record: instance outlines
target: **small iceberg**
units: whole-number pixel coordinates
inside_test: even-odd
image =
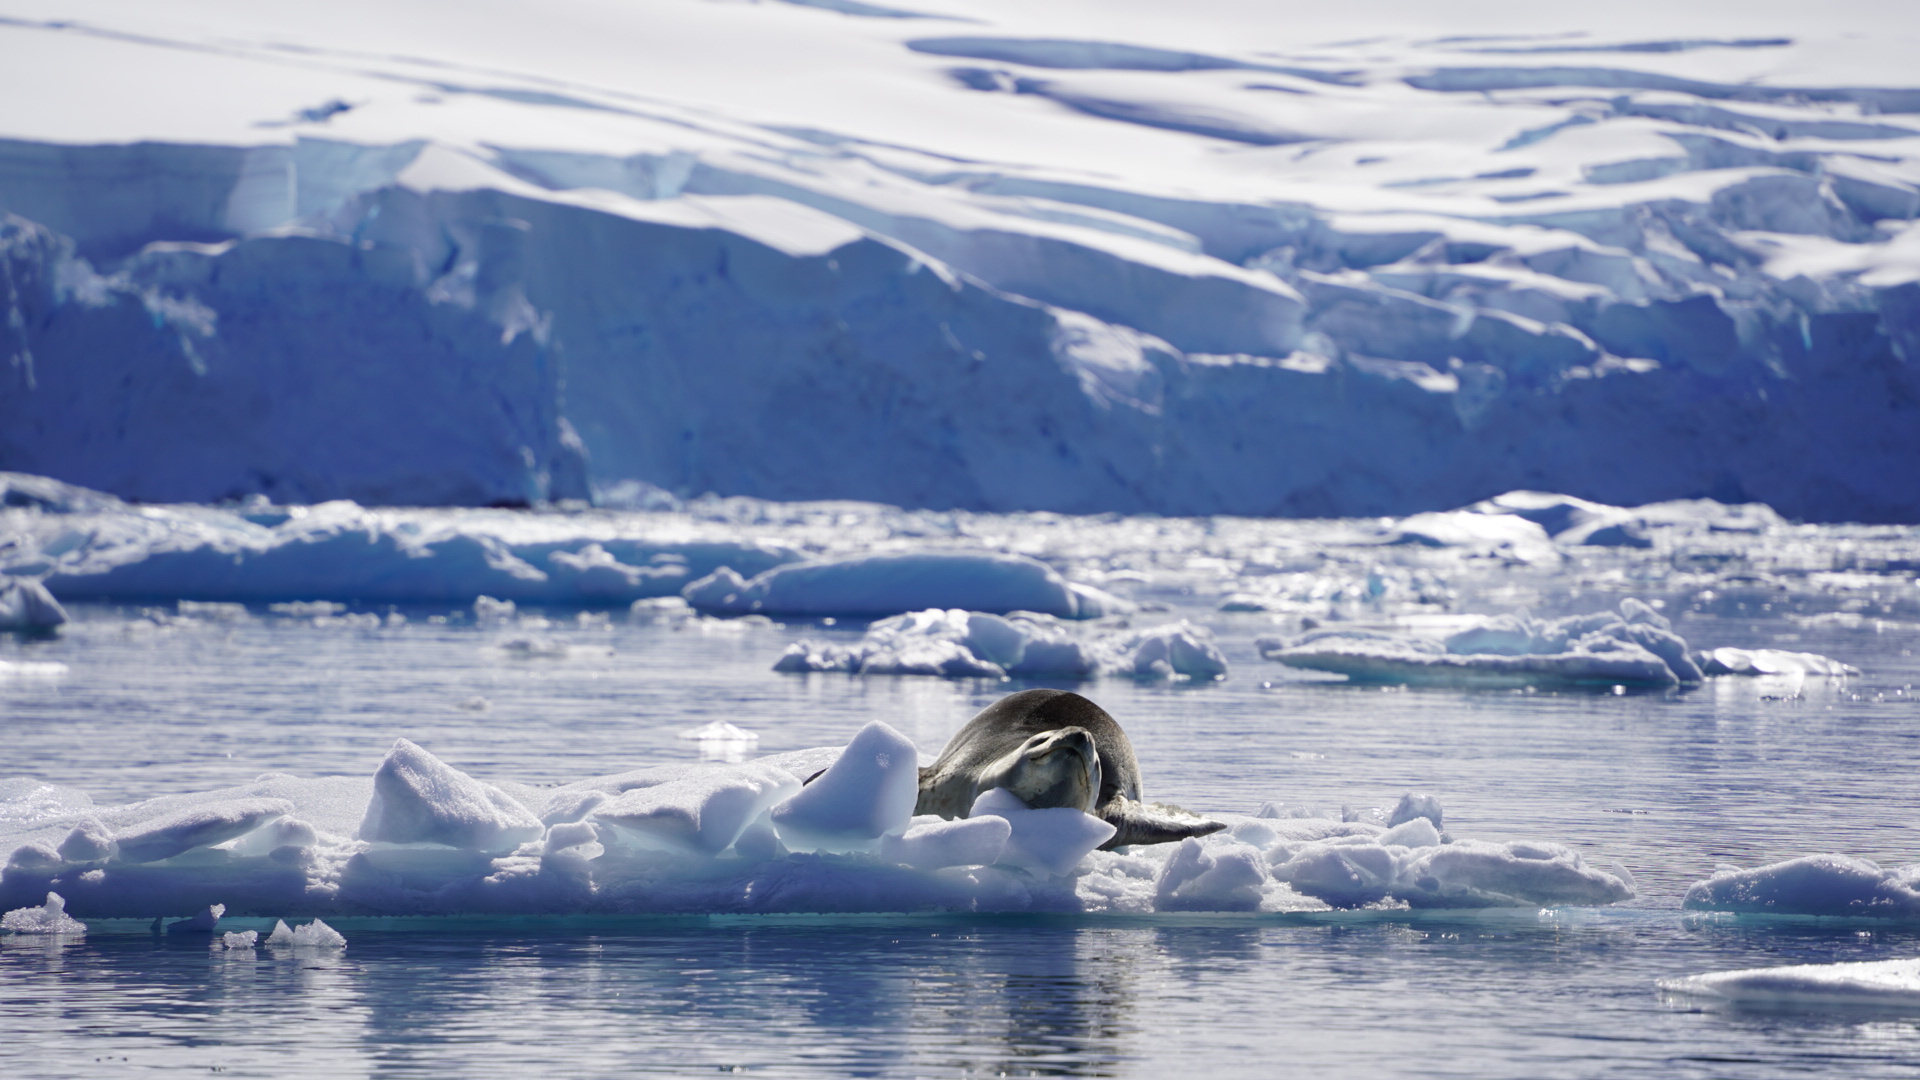
[[[1837,854],[1822,854],[1787,860],[1751,869],[1725,869],[1689,887],[1682,902],[1686,909],[1754,914],[1900,918],[1920,917],[1920,864],[1884,869],[1868,860]]]
[[[32,578],[7,576],[0,579],[0,630],[30,633],[49,631],[67,622],[68,614],[41,581]]]
[[[989,552],[937,551],[886,554],[788,564],[769,569],[749,580],[725,566],[685,587],[680,595],[696,609],[713,613],[808,617],[844,616],[879,617],[932,608],[943,609],[960,607],[999,614],[1025,610],[1070,619],[1096,618],[1131,610],[1130,604],[1090,586],[1069,582],[1047,565],[1023,556]]]
[[[65,913],[65,901],[58,893],[48,892],[43,906],[15,909],[0,916],[0,929],[16,934],[77,935],[87,933],[85,924]]]
[[[840,645],[804,639],[791,645],[773,666],[776,671],[795,673],[836,671],[865,675],[918,675],[954,678],[1040,678],[1085,679],[1104,674],[1173,680],[1212,681],[1226,677],[1227,664],[1207,629],[1185,621],[1085,638],[1052,616],[1022,610],[1003,616],[979,611],[928,609],[877,621],[856,644]]]
[[[1628,597],[1617,610],[1540,621],[1525,613],[1493,617],[1444,638],[1357,628],[1316,629],[1294,638],[1263,638],[1256,642],[1264,657],[1292,667],[1341,674],[1353,682],[1498,687],[1661,687],[1696,685],[1712,675],[1791,672],[1838,676],[1859,674],[1856,668],[1821,656],[1765,650],[1716,649],[1697,655],[1651,605]]]
[[[1677,997],[1750,1005],[1783,1005],[1920,1009],[1920,959],[1908,959],[1799,965],[1729,971],[1658,980],[1657,986],[1663,993]]]

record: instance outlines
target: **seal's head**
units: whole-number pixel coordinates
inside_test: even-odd
[[[976,789],[981,792],[1004,787],[1034,809],[1066,807],[1092,812],[1096,806],[1102,782],[1102,771],[1095,739],[1085,728],[1074,726],[1042,732],[1029,737],[1021,746],[990,764],[982,772]]]

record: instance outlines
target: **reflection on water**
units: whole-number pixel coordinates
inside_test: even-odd
[[[1576,1077],[1616,1074],[1751,1077],[1838,1066],[1849,1076],[1893,1075],[1920,1064],[1920,1017],[1697,1009],[1657,998],[1653,978],[1703,966],[1794,962],[1809,954],[1863,959],[1912,954],[1920,945],[1916,931],[1793,924],[1688,924],[1677,916],[1624,912],[1546,921],[1530,913],[1450,917],[1354,916],[1341,920],[1195,920],[1170,926],[1037,918],[697,919],[583,929],[437,926],[406,931],[349,926],[351,945],[342,955],[208,949],[204,943],[130,933],[54,941],[8,941],[0,952],[0,1074],[90,1078],[109,1060],[144,1070],[328,1076],[686,1075],[736,1071],[773,1076],[1166,1076],[1203,1068],[1216,1075]]]

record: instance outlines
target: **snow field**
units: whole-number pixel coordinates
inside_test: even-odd
[[[586,499],[622,506],[711,491],[783,499],[858,498],[937,508],[1355,516],[1439,510],[1526,485],[1622,504],[1704,496],[1766,502],[1795,519],[1915,521],[1920,505],[1900,466],[1912,459],[1920,198],[1910,32],[1878,11],[1697,10],[1694,36],[1648,39],[1620,12],[1574,9],[1460,16],[1501,41],[1438,26],[1418,5],[1304,13],[1211,1],[1172,18],[1148,5],[1035,7],[967,0],[918,13],[973,21],[882,18],[791,4],[559,3],[538,42],[506,11],[473,11],[456,34],[418,2],[368,11],[371,39],[289,9],[24,0],[0,34],[12,47],[0,123],[0,252],[9,285],[0,463],[150,500],[484,504]],[[91,89],[48,105],[34,91],[79,71]],[[619,588],[629,570],[580,568]]]

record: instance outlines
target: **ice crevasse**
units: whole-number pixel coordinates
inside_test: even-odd
[[[1456,840],[1439,832],[1437,801],[1409,798],[1391,827],[1363,822],[1223,815],[1232,829],[1197,841],[1100,851],[1114,826],[1073,809],[1031,809],[1003,790],[984,792],[963,820],[913,816],[921,759],[909,739],[875,721],[843,747],[789,752],[734,765],[659,765],[545,789],[489,783],[461,772],[406,739],[399,740],[371,778],[267,775],[244,787],[112,807],[95,806],[85,793],[21,779],[0,781],[0,846],[9,850],[0,888],[9,928],[29,929],[60,918],[143,918],[223,911],[229,916],[918,911],[1297,911],[1381,904],[1474,907],[1610,904],[1633,896],[1630,878],[1586,864],[1576,851],[1557,845]],[[44,908],[48,892],[62,897],[63,911]]]

